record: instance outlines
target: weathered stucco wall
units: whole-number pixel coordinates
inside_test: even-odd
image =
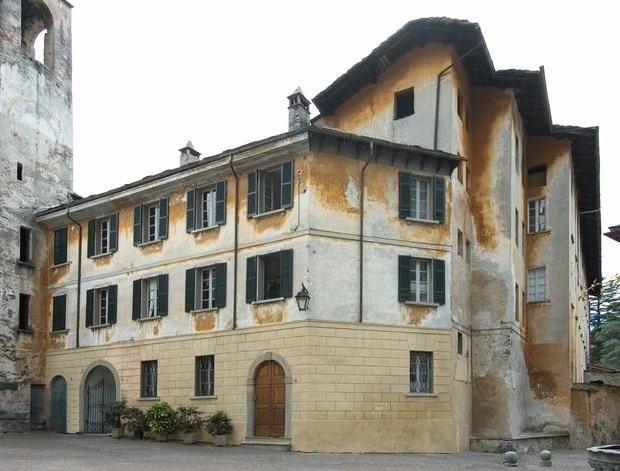
[[[571,393],[571,411],[572,415],[571,432],[571,447],[581,449],[593,446],[598,446],[617,443],[620,441],[620,389],[616,386],[585,384],[573,386]]]

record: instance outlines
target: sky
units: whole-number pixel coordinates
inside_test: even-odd
[[[514,2],[480,0],[384,1],[315,0],[311,1],[242,0],[213,1],[199,0],[69,0],[72,5],[74,139],[74,191],[84,197],[103,192],[180,165],[179,150],[190,140],[203,157],[287,131],[288,122],[287,97],[299,86],[310,100],[411,19],[427,17],[449,17],[479,23],[496,69],[537,70],[544,65],[553,124],[600,127],[602,230],[620,223],[620,164],[611,140],[620,130],[620,95],[617,91],[619,29],[613,1],[525,0]],[[620,244],[603,236],[602,270],[605,278],[620,272]]]

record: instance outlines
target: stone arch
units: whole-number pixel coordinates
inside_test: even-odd
[[[84,371],[80,382],[79,397],[79,417],[80,429],[83,433],[88,431],[83,429],[85,429],[88,405],[86,400],[88,380],[92,373],[99,368],[107,370],[113,379],[114,383],[114,389],[113,394],[116,401],[121,400],[120,377],[114,366],[110,363],[104,360],[99,360],[90,364]]]
[[[272,361],[277,362],[284,372],[285,380],[285,425],[284,438],[291,438],[291,418],[292,396],[292,389],[293,379],[290,367],[283,357],[273,352],[268,352],[261,355],[254,360],[250,366],[246,379],[247,391],[247,406],[246,429],[246,437],[250,437],[254,436],[254,429],[255,413],[254,408],[255,386],[255,376],[258,369],[264,362]]]
[[[43,62],[46,66],[51,67],[53,62],[53,51],[54,23],[52,14],[49,8],[43,0],[22,0],[21,31],[21,47],[31,58],[35,59],[37,55],[35,49],[35,43],[40,34],[44,33],[45,35],[43,46],[44,50],[42,56]]]

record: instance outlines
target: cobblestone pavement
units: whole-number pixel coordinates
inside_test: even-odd
[[[453,454],[338,454],[304,453],[268,450],[252,446],[232,446],[221,448],[208,444],[183,445],[177,442],[161,443],[149,440],[115,439],[105,436],[33,432],[29,433],[0,435],[0,471],[90,471],[121,470],[142,471],[204,470],[233,471],[292,470],[296,471],[323,470],[388,471],[406,470],[410,471],[487,470],[512,469],[503,465],[503,455],[468,452]],[[586,450],[563,450],[552,452],[552,469],[568,471],[589,469]],[[538,453],[519,454],[518,469],[540,469]]]

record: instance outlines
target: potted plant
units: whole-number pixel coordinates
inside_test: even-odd
[[[120,438],[124,435],[123,431],[124,431],[121,421],[125,413],[127,408],[125,399],[123,400],[102,406],[101,410],[103,414],[105,423],[111,427],[111,436],[114,438]]]
[[[213,436],[215,446],[225,446],[226,444],[227,436],[233,432],[233,426],[231,420],[224,411],[219,411],[208,417],[206,421],[206,429],[209,434]]]
[[[169,435],[175,433],[179,427],[179,422],[178,413],[166,402],[152,404],[146,411],[146,422],[150,430],[155,433],[158,441],[167,441]]]
[[[203,416],[203,412],[198,410],[196,406],[181,406],[177,409],[180,427],[183,433],[183,443],[188,444],[194,444],[197,440],[198,432],[205,423],[205,419]]]
[[[148,426],[145,413],[137,407],[128,407],[125,412],[123,419],[127,429],[132,433],[134,438],[143,438],[145,430],[148,430]]]

